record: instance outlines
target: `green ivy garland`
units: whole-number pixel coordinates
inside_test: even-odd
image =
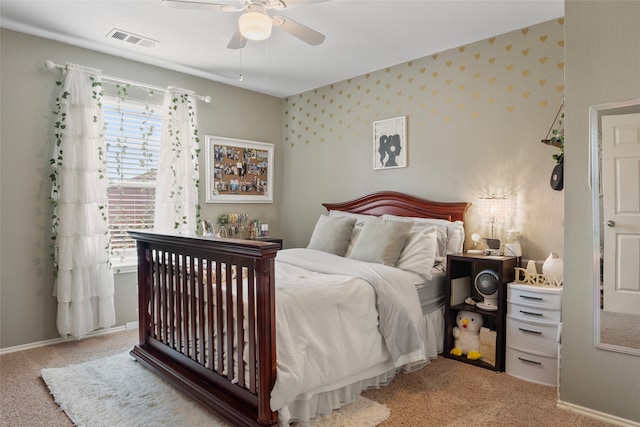
[[[196,145],[196,149],[191,154],[194,167],[195,177],[194,182],[196,190],[196,194],[199,194],[199,189],[200,185],[199,178],[199,174],[198,159],[200,151],[199,144],[200,141],[197,129],[195,125],[196,118],[191,97],[186,94],[174,94],[171,100],[172,105],[169,108],[168,116],[172,117],[177,110],[179,103],[187,105],[188,117],[189,117],[190,127],[193,131],[192,137]],[[171,139],[171,150],[177,159],[181,158],[182,147],[181,136],[178,130],[174,130],[173,125],[173,121],[169,119],[167,127],[168,134]],[[177,171],[172,163],[171,170],[174,180],[173,188],[176,190],[170,192],[170,197],[173,198],[182,196],[183,187],[177,184]],[[201,207],[198,202],[196,205],[196,232],[201,232],[201,212],[200,214]],[[178,229],[181,225],[186,225],[188,221],[187,217],[183,215],[179,221],[174,221],[174,229]],[[176,211],[180,210],[180,205],[177,205]]]

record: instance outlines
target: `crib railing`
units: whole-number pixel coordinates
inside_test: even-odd
[[[138,360],[216,413],[236,425],[277,425],[277,415],[269,406],[270,393],[276,378],[275,292],[274,261],[279,245],[275,243],[230,239],[205,238],[194,236],[168,235],[151,232],[131,231],[131,235],[137,240],[138,268],[139,343],[130,353]]]

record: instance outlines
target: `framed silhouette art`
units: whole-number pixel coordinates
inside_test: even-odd
[[[407,148],[406,125],[406,116],[397,117],[373,122],[373,166],[374,170],[407,167]]]

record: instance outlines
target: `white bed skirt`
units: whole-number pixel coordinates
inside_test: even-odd
[[[308,427],[312,418],[329,414],[334,410],[353,402],[366,389],[382,387],[389,383],[401,369],[395,368],[392,359],[385,362],[375,365],[349,378],[342,379],[340,382],[325,386],[312,393],[306,393],[297,397],[292,403],[279,410],[279,417],[280,425],[287,426],[294,422],[299,422],[301,427]],[[425,326],[424,332],[425,354],[428,360],[418,366],[413,365],[408,371],[412,371],[429,364],[431,359],[434,359],[443,352],[444,342],[444,305],[431,312],[423,315]]]

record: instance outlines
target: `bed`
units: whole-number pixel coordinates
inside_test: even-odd
[[[442,352],[444,328],[443,309],[446,253],[461,252],[464,239],[463,221],[468,202],[435,202],[396,192],[382,191],[341,203],[323,203],[328,212],[319,217],[307,248],[280,249],[277,243],[131,231],[138,248],[139,343],[131,352],[133,357],[233,425],[287,425],[294,420],[305,426],[311,418],[352,402],[363,390],[388,384],[398,372],[418,369]]]

